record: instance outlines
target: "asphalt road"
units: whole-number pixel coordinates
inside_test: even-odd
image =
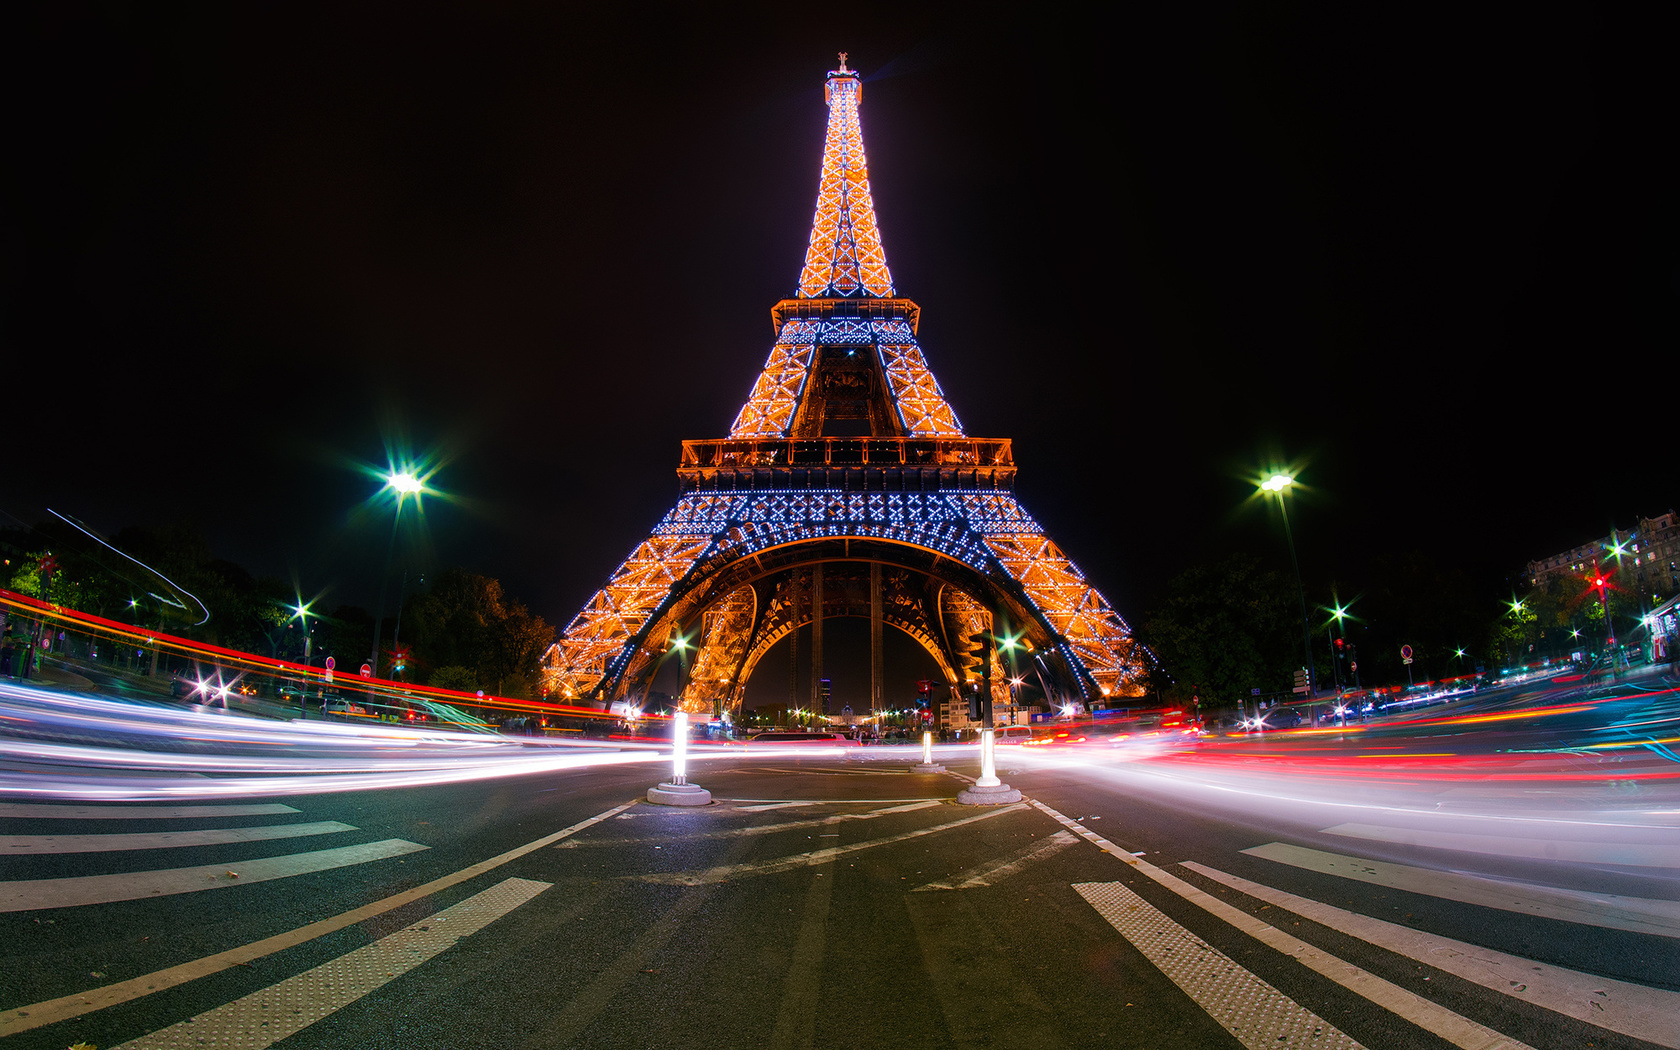
[[[308,791],[316,774],[292,770],[293,793],[214,798],[223,773],[199,772],[209,797],[108,801],[0,795],[0,1030],[8,1048],[119,1047],[1067,1047],[1680,1047],[1680,790],[1660,755],[1513,755],[1498,747],[1465,749],[1338,746],[1326,756],[1323,735],[1287,734],[1220,742],[1194,753],[1000,749],[1000,774],[1028,798],[1021,806],[973,809],[952,800],[977,769],[972,750],[946,752],[950,774],[911,772],[918,755],[871,748],[865,756],[735,754],[695,760],[690,773],[716,800],[700,810],[655,807],[639,800],[669,769],[653,762],[557,769],[457,783]]]

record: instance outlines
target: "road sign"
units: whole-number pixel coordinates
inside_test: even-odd
[[[1295,673],[1295,682],[1292,691],[1296,693],[1306,693],[1310,692],[1310,688],[1307,670],[1304,668],[1298,668]]]
[[[1401,646],[1401,654],[1403,659],[1403,663],[1410,665],[1413,661],[1413,649],[1409,644]]]
[[[361,677],[370,679],[372,676],[372,668],[370,664],[364,662],[361,667],[359,672]]]

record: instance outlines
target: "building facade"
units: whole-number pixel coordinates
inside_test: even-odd
[[[1593,572],[1596,568],[1614,572],[1615,587],[1644,605],[1680,594],[1680,518],[1673,509],[1651,518],[1639,518],[1635,527],[1628,530],[1613,529],[1609,535],[1546,558],[1528,562],[1524,575],[1531,586],[1539,587],[1558,576],[1579,576]]]

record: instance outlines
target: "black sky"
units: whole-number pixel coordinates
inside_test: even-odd
[[[433,501],[404,563],[484,571],[561,626],[673,502],[679,440],[725,435],[770,346],[769,306],[793,291],[812,214],[826,113],[820,86],[840,49],[865,76],[864,130],[885,246],[899,291],[922,305],[921,346],[970,434],[1014,437],[1021,498],[1124,615],[1139,617],[1184,564],[1282,543],[1247,481],[1273,460],[1303,468],[1294,524],[1305,576],[1357,580],[1373,556],[1417,548],[1496,581],[1536,558],[1676,505],[1674,360],[1680,288],[1672,147],[1675,87],[1652,26],[1617,25],[1581,6],[1494,14],[1269,3],[1092,21],[1030,5],[604,8],[609,5],[229,5],[188,13],[145,5],[52,3],[9,16],[1,390],[6,451],[0,513],[33,524],[49,506],[111,534],[132,523],[196,522],[222,556],[339,601],[372,606],[389,518],[359,509],[388,442],[442,457],[435,483],[460,502]]]

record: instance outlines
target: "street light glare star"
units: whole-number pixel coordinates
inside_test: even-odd
[[[1273,475],[1268,479],[1261,483],[1261,488],[1266,491],[1276,493],[1293,484],[1293,477],[1281,473]]]

